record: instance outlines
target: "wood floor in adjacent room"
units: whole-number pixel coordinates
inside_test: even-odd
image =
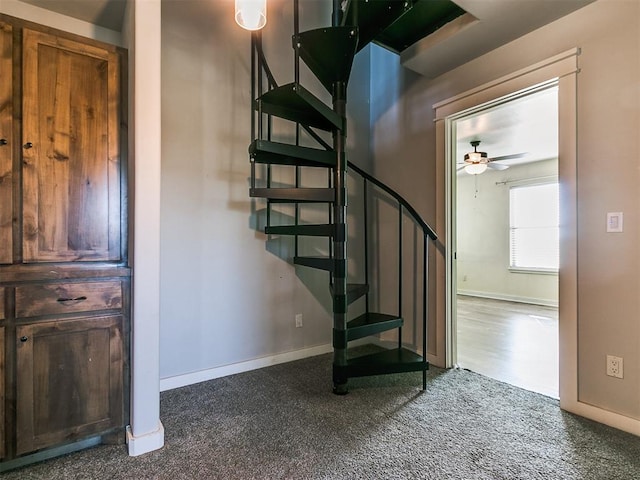
[[[457,365],[461,367],[513,385],[553,397],[558,398],[558,308],[458,295],[457,300]]]

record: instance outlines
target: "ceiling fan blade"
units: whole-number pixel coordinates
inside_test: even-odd
[[[487,166],[488,168],[496,170],[505,170],[509,168],[509,166],[508,165],[493,163],[491,162],[487,164]]]
[[[489,162],[500,161],[521,158],[527,155],[528,152],[522,152],[524,153],[520,153],[507,155],[497,157],[493,157],[489,159]]]

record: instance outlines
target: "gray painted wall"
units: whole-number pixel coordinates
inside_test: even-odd
[[[372,52],[372,68],[381,86],[372,90],[372,99],[384,95],[387,108],[373,108],[377,113],[374,128],[375,171],[381,178],[398,187],[430,221],[445,213],[434,211],[435,133],[433,105],[461,93],[575,47],[580,47],[577,102],[578,108],[578,353],[578,397],[581,402],[636,419],[640,418],[640,305],[639,236],[640,172],[638,165],[640,118],[640,92],[637,87],[640,76],[640,4],[635,1],[613,1],[603,0],[590,5],[431,81],[413,77],[400,67],[396,59],[381,51]],[[622,234],[605,234],[605,219],[607,211],[624,211],[626,231]],[[624,357],[625,377],[622,381],[605,375],[605,361],[607,353]],[[383,87],[388,84],[397,86],[389,92]],[[395,75],[401,75],[399,83],[395,84]]]
[[[268,239],[258,228],[263,225],[265,202],[248,198],[250,171],[247,150],[250,140],[250,34],[234,25],[232,2],[192,1],[162,2],[162,195],[161,218],[161,379],[328,343],[331,339],[332,318],[327,272],[292,266],[293,240],[286,237]],[[368,163],[369,139],[369,56],[366,50],[356,60],[349,96],[349,157],[364,167]],[[264,31],[265,54],[279,84],[293,82],[292,2],[270,2],[268,24]],[[330,25],[330,2],[302,1],[301,30]],[[302,66],[302,84],[330,104],[330,96]],[[290,123],[275,120],[274,124],[275,140],[292,141],[293,133]],[[327,240],[302,242],[301,254],[320,254],[327,251]],[[306,221],[322,221],[326,216],[326,207],[304,207],[301,214]],[[326,170],[303,175],[303,186],[319,186],[326,181]],[[274,181],[283,184],[293,183],[292,169],[274,167]],[[285,218],[293,212],[285,206],[276,209],[275,217]],[[294,315],[303,313],[304,328],[295,328]],[[349,265],[354,277],[362,264],[357,259]],[[350,227],[350,238],[357,237],[358,226]]]
[[[514,272],[509,270],[510,260],[510,208],[509,187],[523,180],[558,175],[557,158],[533,163],[512,166],[508,169],[500,171],[488,169],[485,173],[477,176],[460,173],[457,178],[457,261],[457,293],[468,294],[500,299],[552,305],[558,305],[558,274]]]

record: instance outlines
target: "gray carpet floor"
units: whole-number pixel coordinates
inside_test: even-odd
[[[161,396],[161,417],[166,431],[165,448],[139,457],[128,457],[125,446],[100,446],[3,474],[1,480],[56,479],[470,479],[640,479],[640,438],[560,411],[557,401],[463,370],[429,370],[427,391],[421,392],[421,374],[407,374],[350,380],[350,393],[344,397],[331,394],[331,355],[324,355],[163,392]]]

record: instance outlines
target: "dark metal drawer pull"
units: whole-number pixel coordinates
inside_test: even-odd
[[[8,145],[6,144],[8,143],[6,139],[2,138],[0,138],[0,146]]]
[[[20,341],[22,342],[26,342],[28,339],[28,337],[26,336],[22,336],[21,338],[20,336]]]
[[[61,303],[72,302],[80,302],[85,300],[88,298],[85,296],[79,296],[81,297],[71,298],[61,298],[57,299],[57,302]]]

